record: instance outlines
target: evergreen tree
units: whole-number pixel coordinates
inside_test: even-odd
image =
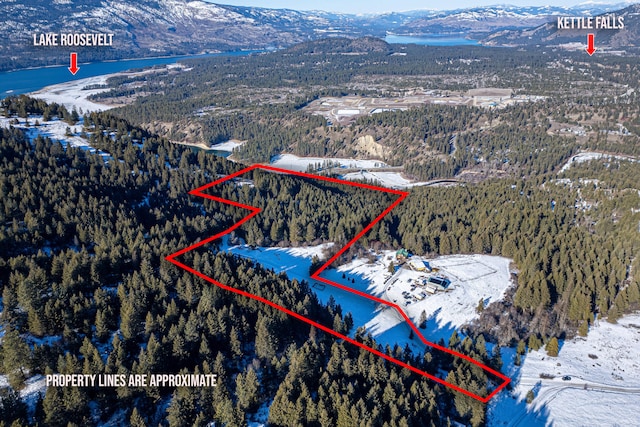
[[[538,336],[534,334],[532,334],[529,336],[527,348],[528,347],[530,351],[534,351],[540,349],[541,345],[542,347],[542,342]]]
[[[584,320],[580,323],[580,325],[578,331],[579,335],[583,337],[586,337],[588,333],[589,327],[588,321]]]
[[[279,341],[275,332],[273,320],[260,313],[256,322],[256,327],[255,350],[257,356],[267,360],[272,359],[276,354],[278,347],[278,343]]]
[[[535,398],[535,394],[534,394],[533,390],[529,390],[526,395],[526,400],[527,404],[531,404]]]
[[[419,326],[421,329],[425,329],[427,325],[427,315],[425,310],[422,310],[419,321]]]
[[[547,343],[545,347],[545,351],[546,350],[548,355],[552,357],[557,357],[559,352],[559,345],[558,341],[556,337],[552,337]]]
[[[4,424],[5,423],[19,423],[15,425],[22,425],[20,420],[25,420],[27,416],[27,406],[21,399],[19,393],[11,388],[3,387],[0,391],[0,423]]]
[[[10,385],[15,389],[20,389],[24,383],[26,371],[30,368],[31,352],[28,346],[20,336],[17,330],[10,328],[5,333],[2,342],[2,358],[3,372],[7,373]]]
[[[238,404],[241,410],[249,412],[253,412],[257,407],[259,403],[259,384],[256,372],[251,367],[243,373],[239,373],[236,379],[236,394],[238,398]]]
[[[134,408],[131,414],[129,421],[131,427],[147,427],[146,423],[145,423],[144,419],[138,411],[138,409],[134,407]]]

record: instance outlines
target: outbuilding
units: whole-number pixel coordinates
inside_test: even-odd
[[[430,264],[426,261],[419,259],[413,258],[409,263],[409,264],[413,270],[424,272],[422,271],[431,272],[432,270]]]

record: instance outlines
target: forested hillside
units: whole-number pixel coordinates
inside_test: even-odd
[[[214,231],[227,227],[238,213],[236,209],[198,200],[186,192],[234,169],[238,166],[209,154],[171,144],[106,113],[86,116],[83,124],[93,143],[112,155],[110,159],[40,137],[30,141],[21,129],[1,129],[0,189],[2,193],[0,244],[0,282],[2,286],[2,325],[1,370],[11,384],[1,392],[0,420],[13,425],[95,425],[105,422],[136,425],[207,425],[212,421],[231,426],[245,424],[262,405],[270,406],[270,425],[444,425],[455,419],[476,426],[482,425],[486,408],[479,402],[447,390],[353,346],[338,341],[258,302],[227,293],[164,261],[165,256]],[[230,284],[301,309],[318,321],[346,332],[351,326],[350,316],[334,301],[323,307],[305,283],[299,283],[222,252],[208,250],[185,257],[185,261],[204,272],[213,271]],[[17,393],[29,377],[49,373],[154,373],[217,373],[219,386],[208,388],[175,388],[149,387],[87,388],[50,386],[30,411]],[[490,385],[486,376],[463,363],[431,353],[415,354],[403,348],[380,348],[422,369],[442,372],[448,380],[483,394]],[[22,97],[3,101],[4,115],[19,111],[32,118],[45,112],[62,117],[64,109]],[[483,338],[455,338],[448,345],[498,369],[501,360],[487,353]],[[311,187],[299,195],[312,212],[333,189]],[[268,174],[265,183],[287,187],[291,183]],[[377,347],[371,338],[356,332],[356,338]]]
[[[336,40],[304,44],[268,55],[191,61],[190,68],[112,79],[114,89],[96,97],[136,98],[128,107],[82,117],[77,111],[20,96],[6,99],[0,105],[5,123],[32,127],[29,131],[2,127],[0,151],[0,278],[3,331],[0,367],[10,386],[1,391],[0,418],[8,424],[95,425],[105,422],[138,425],[242,425],[257,418],[272,425],[446,425],[450,420],[479,427],[484,424],[485,406],[381,360],[251,300],[222,291],[164,261],[165,256],[230,226],[247,213],[239,209],[188,195],[189,191],[245,166],[167,141],[218,143],[233,138],[247,141],[233,156],[245,162],[266,161],[283,151],[324,157],[357,155],[354,141],[368,135],[383,151],[382,161],[404,167],[404,174],[423,179],[456,177],[460,183],[452,187],[414,187],[405,200],[337,261],[346,263],[354,256],[369,256],[369,249],[406,249],[425,256],[480,253],[511,257],[514,284],[503,300],[485,306],[476,320],[453,336],[447,345],[499,370],[502,362],[496,352],[487,355],[485,341],[517,347],[516,364],[525,352],[577,334],[587,335],[598,318],[613,322],[627,312],[640,308],[640,188],[638,91],[632,78],[639,64],[627,58],[610,58],[606,65],[576,68],[552,54],[466,48],[427,49],[416,46],[393,47],[374,39]],[[395,198],[389,195],[257,170],[244,177],[247,185],[231,182],[209,190],[215,195],[262,208],[261,214],[233,233],[248,243],[263,246],[345,243]],[[321,96],[363,95],[374,98],[434,84],[443,90],[464,90],[488,84],[510,88],[518,82],[543,98],[498,109],[434,104],[360,117],[347,125],[331,125],[305,108]],[[183,257],[183,261],[238,288],[276,300],[342,332],[349,331],[372,348],[377,346],[335,301],[323,306],[307,283],[300,283],[218,250],[215,243]],[[21,400],[18,392],[31,379],[46,373],[143,373],[168,371],[214,373],[220,377],[217,388],[49,388],[36,403]],[[496,385],[483,372],[435,352],[413,353],[407,348],[383,348],[385,352],[482,395]],[[34,135],[41,121],[62,120],[104,156]],[[572,156],[587,150],[602,154],[600,161],[568,163]],[[573,86],[580,79],[592,89],[589,97]]]
[[[640,302],[639,280],[633,273],[639,267],[636,255],[640,249],[640,234],[637,226],[640,220],[640,199],[635,178],[640,168],[638,164],[621,161],[609,166],[579,166],[570,169],[558,179],[549,174],[528,180],[491,180],[475,185],[438,188],[419,187],[343,257],[345,261],[354,255],[366,256],[366,248],[406,248],[416,254],[484,253],[509,257],[515,260],[518,286],[512,301],[497,303],[496,312],[509,316],[491,318],[491,309],[480,322],[479,329],[504,345],[512,345],[521,339],[529,340],[534,348],[549,338],[575,334],[579,326],[584,331],[599,315],[614,321],[624,312],[637,307]],[[391,195],[344,186],[321,185],[298,178],[274,175],[257,170],[245,177],[253,184],[239,189],[231,183],[211,190],[215,195],[261,208],[261,214],[237,231],[249,244],[266,245],[330,242],[345,243],[395,198]],[[597,209],[581,209],[584,204],[597,205]],[[595,178],[596,186],[589,184],[591,176]],[[501,328],[492,331],[498,321]]]
[[[601,64],[586,64],[578,54],[469,47],[430,47],[411,45],[391,45],[377,39],[367,38],[352,40],[337,38],[304,43],[279,52],[232,58],[221,57],[187,61],[185,71],[167,71],[154,76],[116,77],[108,82],[113,89],[94,96],[97,101],[114,98],[129,104],[113,113],[177,142],[212,145],[232,139],[246,141],[234,154],[236,159],[246,162],[269,162],[276,154],[291,153],[301,156],[350,157],[362,156],[357,147],[359,138],[370,137],[375,143],[377,155],[367,154],[394,166],[402,166],[406,176],[422,180],[456,177],[466,173],[476,176],[513,176],[544,174],[556,169],[580,148],[597,146],[602,150],[603,133],[622,123],[631,131],[640,127],[637,82],[630,77],[638,73],[638,64],[633,58],[611,57]],[[402,99],[406,94],[441,93],[439,98],[404,111],[398,110],[360,116],[347,125],[330,123],[309,106],[322,98],[351,96],[372,99]],[[511,88],[521,99],[503,108],[482,108],[475,106],[450,104],[449,96],[484,87]],[[589,137],[583,138],[559,129],[580,125]]]

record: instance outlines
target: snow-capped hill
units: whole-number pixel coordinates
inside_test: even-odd
[[[4,41],[0,46],[0,71],[42,65],[61,64],[69,49],[33,48],[32,34],[52,32],[97,32],[114,34],[114,48],[92,48],[78,49],[81,61],[89,61],[130,58],[145,56],[185,54],[207,51],[283,47],[304,41],[317,39],[328,34],[352,37],[372,36],[383,37],[387,34],[466,33],[479,38],[501,31],[537,27],[547,22],[555,15],[592,15],[613,10],[616,6],[588,3],[572,8],[551,6],[529,7],[502,5],[445,11],[423,10],[377,14],[348,14],[317,11],[304,11],[215,4],[199,0],[85,0],[81,1],[61,0],[0,1],[0,35]]]
[[[586,45],[586,33],[594,33],[597,46],[600,50],[605,48],[617,50],[637,51],[640,44],[640,4],[635,4],[619,10],[600,12],[594,16],[610,12],[624,19],[624,29],[584,30],[557,30],[557,20],[552,19],[537,26],[521,29],[506,29],[492,33],[483,40],[484,44],[499,46],[547,46],[567,48],[575,46],[579,49]],[[585,12],[581,14],[566,15],[573,16],[590,15]]]
[[[82,61],[129,58],[143,56],[197,53],[205,51],[282,47],[317,38],[326,33],[357,37],[383,31],[352,15],[324,12],[317,12],[222,5],[198,0],[84,0],[80,2],[65,0],[25,0],[21,1],[0,1],[0,33],[5,41],[0,47],[0,70],[50,64],[59,64],[63,49],[34,49],[31,40],[32,34],[52,32],[90,32],[113,33],[114,47],[106,49],[79,49]]]
[[[484,33],[510,29],[534,27],[548,22],[551,17],[565,15],[593,15],[616,9],[615,6],[590,4],[590,5],[572,7],[546,6],[523,6],[501,5],[444,11],[419,17],[408,22],[396,30],[399,33],[432,33],[465,32]]]

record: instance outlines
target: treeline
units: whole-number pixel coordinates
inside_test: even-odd
[[[519,271],[517,279],[518,286],[515,296],[515,306],[528,313],[529,321],[517,320],[501,323],[504,342],[531,334],[560,336],[582,323],[592,323],[595,315],[609,315],[614,322],[622,308],[638,305],[638,280],[627,290],[628,270],[640,246],[640,241],[633,210],[619,211],[626,221],[613,221],[610,215],[618,210],[608,209],[595,219],[588,213],[576,209],[576,193],[570,189],[548,183],[541,190],[540,183],[533,180],[523,182],[495,181],[472,186],[445,188],[415,189],[407,200],[391,215],[397,218],[384,221],[380,230],[397,230],[399,243],[417,253],[483,253],[501,255],[513,258]],[[585,225],[595,221],[599,226],[595,230]],[[605,199],[603,191],[596,200]]]
[[[148,79],[144,77],[125,78],[117,77],[110,80],[110,84],[117,85],[141,80],[146,83],[134,90],[144,96],[133,105],[119,110],[120,114],[135,121],[174,120],[178,111],[180,117],[191,114],[197,109],[215,105],[224,106],[244,99],[244,106],[251,104],[243,89],[249,88],[256,94],[263,89],[282,89],[287,94],[294,87],[296,94],[310,96],[315,92],[358,94],[362,92],[352,84],[355,77],[365,79],[369,76],[431,76],[436,79],[445,76],[469,76],[476,85],[518,88],[556,95],[560,88],[570,89],[572,82],[586,79],[579,69],[563,69],[559,73],[556,64],[570,57],[581,60],[580,54],[525,51],[502,48],[487,49],[482,47],[464,46],[432,47],[413,45],[392,45],[369,39],[353,40],[334,38],[304,43],[281,51],[244,56],[212,57],[182,61],[189,67],[189,71],[168,74]],[[616,57],[614,66],[601,69],[589,66],[589,79],[595,82],[600,78],[609,81],[631,75],[637,66],[632,58]],[[461,86],[455,79],[445,79],[437,89],[453,89]],[[614,68],[629,70],[628,72],[611,72]],[[632,80],[623,83],[634,85]]]
[[[176,121],[176,117],[190,117],[193,121],[196,111],[202,108],[215,107],[233,111],[239,108],[250,120],[265,119],[275,130],[286,122],[278,110],[272,110],[272,102],[251,102],[251,98],[261,98],[256,94],[266,89],[274,90],[290,98],[288,102],[298,103],[293,99],[298,97],[308,102],[318,96],[330,96],[366,94],[376,94],[351,84],[355,77],[366,78],[370,75],[413,76],[471,75],[490,72],[503,73],[505,61],[516,66],[540,67],[550,59],[543,55],[531,55],[504,49],[487,49],[467,47],[392,46],[378,40],[327,39],[299,45],[286,50],[257,55],[230,57],[214,57],[184,61],[190,70],[151,78],[135,90],[141,97],[133,104],[117,110],[117,114],[138,124],[160,121]],[[256,135],[249,143],[258,145],[271,142],[273,135]],[[142,79],[137,77],[132,79],[114,78],[109,84],[120,85]],[[216,142],[203,135],[202,143]],[[122,89],[115,89],[114,95],[122,95]],[[402,57],[392,53],[406,53]],[[100,97],[109,96],[104,92]]]
[[[211,194],[260,208],[262,212],[238,232],[248,243],[261,246],[282,244],[286,245],[319,242],[334,242],[339,246],[344,245],[369,224],[388,206],[396,200],[398,196],[383,192],[324,182],[312,179],[284,176],[258,170],[239,177],[250,180],[250,184],[230,182],[210,190]]]
[[[637,193],[625,191],[625,209],[611,203],[605,190],[590,195],[590,203],[600,205],[595,212],[580,210],[579,194],[572,187],[545,182],[546,177],[524,181],[494,180],[475,185],[440,188],[415,188],[407,199],[359,242],[363,247],[388,248],[404,247],[417,254],[485,253],[513,258],[518,271],[513,309],[505,308],[511,317],[512,322],[501,322],[500,332],[483,331],[505,346],[532,336],[540,340],[574,334],[578,327],[587,328],[597,316],[606,316],[613,322],[624,312],[640,304],[638,283],[631,271],[640,243],[637,227]],[[332,241],[340,243],[354,235],[395,199],[387,194],[343,186],[334,189],[331,185],[255,172],[250,178],[253,185],[225,184],[213,194],[262,208],[261,214],[241,229],[240,234],[252,244],[267,245]],[[606,188],[619,189],[634,185],[633,178],[636,174],[619,172],[608,179],[616,184]],[[485,319],[494,326],[500,319]],[[346,259],[358,251],[355,246]]]
[[[48,103],[45,101],[29,97],[25,95],[21,95],[6,98],[0,101],[0,108],[7,119],[15,116],[26,119],[29,114],[33,114],[42,115],[42,121],[50,121],[53,117],[57,117],[71,125],[76,123],[80,117],[78,112],[74,109],[70,112],[64,105],[60,105],[56,103]]]
[[[462,170],[470,168],[498,171],[521,175],[539,175],[553,171],[570,157],[577,150],[574,138],[549,135],[550,121],[543,115],[549,106],[545,103],[528,103],[510,106],[497,112],[478,108],[431,105],[406,111],[381,113],[358,119],[352,127],[362,134],[372,134],[376,140],[382,140],[388,152],[384,160],[392,165],[404,165],[405,173],[422,180],[454,177]]]

